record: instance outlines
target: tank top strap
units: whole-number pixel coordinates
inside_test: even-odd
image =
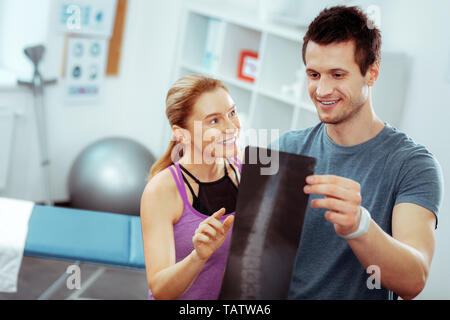
[[[194,176],[185,168],[181,165],[177,163],[178,167],[178,169],[180,169],[184,171],[189,176],[198,184],[201,184],[201,182]],[[179,171],[180,173],[181,175],[181,171]]]
[[[181,172],[180,167],[178,163],[176,163],[174,164],[176,171],[170,166],[169,168],[171,171],[173,175],[175,180],[180,194],[184,203],[184,204],[188,203],[188,199],[184,182],[182,173]]]
[[[229,161],[231,160],[228,158],[226,158],[227,162],[229,163],[232,170],[233,171],[237,181],[238,181],[239,184],[239,179],[235,169],[233,165],[232,164],[233,161],[233,164],[237,166],[236,162],[235,164],[233,160]]]
[[[238,168],[240,173],[242,170],[242,164],[238,157],[236,156],[232,158],[231,159],[234,165],[235,164]]]
[[[176,184],[179,191],[180,191],[181,186],[179,178],[178,179],[177,174],[175,170],[172,166],[170,166],[168,167],[171,172]]]
[[[178,164],[179,168],[194,180],[197,184],[201,185],[203,183],[200,181],[185,168],[180,164]],[[225,173],[224,176],[226,176],[228,175],[228,171],[226,166],[226,162],[224,158],[224,169]],[[185,180],[191,190],[192,192],[192,189],[187,180]],[[184,175],[181,177],[185,178]],[[181,174],[181,171],[180,172]]]
[[[228,176],[227,164],[225,163],[227,162],[224,158],[224,166],[225,176]]]
[[[192,187],[185,176],[183,175],[185,174],[182,174],[184,182],[186,183],[193,197],[194,201],[195,202],[198,198],[195,194]]]

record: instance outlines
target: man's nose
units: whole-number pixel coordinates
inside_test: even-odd
[[[325,97],[332,94],[333,90],[333,87],[332,82],[324,78],[321,78],[318,82],[318,84],[316,90],[316,98]]]

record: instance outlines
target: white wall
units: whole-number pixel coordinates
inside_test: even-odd
[[[450,81],[448,81],[448,67],[450,63],[450,44],[448,40],[450,2],[442,0],[433,2],[419,1],[395,1],[392,5],[389,23],[394,26],[396,40],[392,39],[390,45],[415,53],[411,77],[412,79],[407,102],[407,108],[404,114],[401,128],[418,142],[425,145],[436,156],[442,167],[445,182],[450,182],[450,136],[447,130],[450,117],[450,101],[444,97],[450,90]],[[429,280],[427,286],[419,298],[428,299],[450,299],[450,236],[448,232],[450,228],[450,218],[448,214],[450,207],[450,199],[445,191],[444,199],[439,218],[439,224],[436,234],[436,249]],[[402,12],[401,17],[402,23],[393,23],[400,15],[392,12]]]
[[[450,59],[450,44],[448,40],[450,2],[445,0],[439,0],[431,2],[423,0],[415,0],[411,1],[403,0],[389,1],[371,0],[352,1],[366,9],[369,5],[378,5],[381,10],[381,28],[384,50],[405,52],[411,57],[410,76],[402,121],[399,128],[410,136],[418,143],[425,145],[436,157],[442,166],[444,181],[450,181],[450,136],[447,131],[450,114],[450,101],[443,97],[450,89],[450,82],[448,78]],[[439,224],[436,234],[436,248],[429,278],[426,287],[416,299],[450,299],[450,242],[450,236],[448,232],[450,225],[450,218],[447,214],[450,208],[450,198],[444,194],[444,198],[439,217]]]
[[[171,68],[177,31],[177,20],[181,3],[180,0],[156,1],[130,0],[128,4],[120,69],[120,76],[107,78],[102,103],[98,105],[76,106],[65,106],[61,104],[62,99],[60,88],[51,88],[53,94],[49,94],[49,105],[54,107],[53,114],[49,115],[52,131],[48,135],[53,138],[53,171],[63,173],[67,176],[74,158],[87,144],[106,136],[115,135],[130,137],[145,145],[156,156],[160,148],[165,107],[165,95],[171,80]],[[60,198],[66,198],[65,188],[66,178],[53,181]],[[56,35],[50,45],[56,48],[62,48],[62,38]],[[48,61],[61,61],[62,51],[54,50],[54,57],[48,57]],[[66,146],[71,146],[63,153],[59,152]],[[59,70],[60,63],[51,64]]]
[[[50,4],[50,0],[31,1],[29,0],[18,0],[8,1],[2,0],[0,3],[0,49],[0,67],[6,67],[10,70],[21,76],[30,76],[32,73],[32,65],[28,62],[26,57],[23,53],[23,46],[30,45],[45,42],[48,33],[47,26],[48,16]],[[26,24],[27,28],[25,33],[22,25]]]
[[[61,76],[63,61],[64,37],[54,26],[49,26],[46,39],[47,51],[42,67],[42,72],[45,78],[59,77],[59,84],[46,89],[46,101],[52,188],[53,197],[58,201],[68,200],[67,187],[67,179],[71,165],[80,151],[90,143],[107,136],[116,135],[130,137],[147,146],[152,153],[158,155],[161,145],[169,143],[161,140],[164,125],[165,95],[170,85],[180,10],[182,4],[181,0],[150,1],[144,0],[129,0],[128,6],[119,76],[106,79],[103,101],[96,105],[64,105],[63,95],[64,80]],[[25,108],[25,115],[16,122],[14,144],[8,189],[4,196],[40,201],[44,199],[41,181],[33,105],[30,93],[23,89],[10,89],[0,88],[0,105],[7,105]],[[16,48],[13,52],[21,52],[22,48]]]

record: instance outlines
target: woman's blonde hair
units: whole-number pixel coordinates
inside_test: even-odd
[[[181,78],[177,80],[167,94],[166,101],[166,113],[170,126],[176,125],[182,128],[186,128],[187,121],[198,98],[204,93],[211,92],[219,88],[223,88],[226,92],[230,92],[225,85],[219,80],[201,75],[197,74],[193,74]],[[173,164],[172,159],[172,154],[178,142],[173,139],[171,139],[167,150],[163,156],[155,162],[150,171],[147,181],[149,180],[158,173]],[[183,156],[183,150],[177,150],[179,157]]]

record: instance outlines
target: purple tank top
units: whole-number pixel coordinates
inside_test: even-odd
[[[177,299],[181,300],[217,300],[220,292],[230,244],[232,228],[231,228],[223,244],[213,254],[207,261],[195,280],[187,291]],[[171,171],[176,183],[184,204],[183,212],[177,223],[173,225],[176,256],[176,262],[181,261],[194,250],[192,239],[199,224],[210,216],[202,214],[192,207],[188,199],[179,164],[175,163],[176,171],[172,166],[168,167]],[[240,172],[242,167],[238,157],[230,159],[238,168]],[[234,215],[235,211],[220,217],[222,224],[229,215]],[[149,288],[149,300],[154,299]]]

